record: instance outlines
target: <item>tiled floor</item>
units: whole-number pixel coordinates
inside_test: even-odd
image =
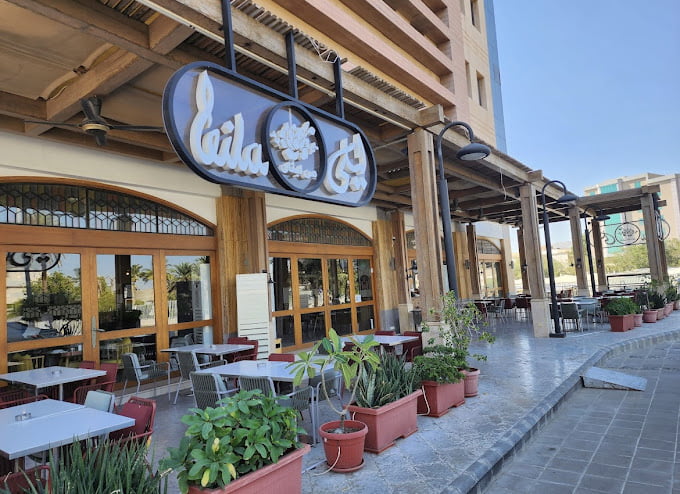
[[[607,325],[599,324],[582,333],[569,333],[567,338],[534,338],[527,321],[497,321],[488,328],[499,337],[494,345],[480,343],[474,350],[488,355],[488,362],[480,362],[480,394],[441,418],[418,417],[419,431],[407,438],[397,440],[395,445],[379,455],[365,453],[365,468],[350,474],[326,473],[322,446],[316,445],[304,459],[303,493],[334,493],[338,492],[420,494],[435,492],[461,493],[460,480],[493,465],[485,465],[485,455],[502,443],[512,440],[528,415],[555,393],[584,363],[600,350],[622,341],[633,340],[643,336],[667,334],[680,327],[680,313],[676,313],[657,324],[649,324],[627,333],[611,333]],[[177,406],[169,404],[165,396],[158,396],[158,410],[151,454],[156,458],[166,454],[166,448],[178,444],[184,429],[179,419],[193,403],[193,397],[180,395]],[[566,469],[539,463],[545,467],[532,478],[530,472],[537,470],[527,465],[525,483],[551,481],[551,487],[561,488],[559,482],[592,482],[591,487],[604,475],[591,480],[588,473],[576,478],[576,474]],[[587,429],[580,430],[583,436],[575,436],[571,428],[555,435],[575,442],[564,446],[563,454],[549,454],[551,460],[574,460],[612,467],[620,466],[584,458],[579,441],[592,441]],[[617,449],[614,440],[602,444],[602,458],[607,447],[614,450],[611,462],[621,456],[625,446]],[[625,417],[611,418],[612,433],[625,426]],[[577,413],[564,422],[575,421],[581,428],[588,426],[579,420],[583,413]],[[330,410],[322,409],[322,423],[332,417]],[[582,410],[593,398],[584,400],[576,409]],[[617,392],[586,391],[597,395]],[[561,448],[562,443],[545,447]],[[175,483],[170,492],[178,493]],[[539,491],[548,493],[561,491]]]

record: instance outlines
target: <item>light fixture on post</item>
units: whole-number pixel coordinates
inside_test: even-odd
[[[551,245],[549,226],[549,218],[546,205],[545,194],[545,189],[552,184],[558,184],[562,187],[563,195],[555,201],[561,203],[571,202],[577,200],[576,196],[568,192],[563,182],[557,180],[553,180],[546,183],[543,187],[541,193],[543,212],[543,222],[545,238],[548,270],[551,295],[551,317],[554,321],[555,331],[550,333],[550,337],[564,337],[567,335],[561,329],[558,307],[555,282],[554,267],[552,258]]]
[[[407,277],[406,275],[407,280],[410,279],[413,281],[413,289],[411,293],[415,295],[417,288],[416,284],[417,266],[417,262],[415,259],[411,260],[411,267],[406,269]]]
[[[438,171],[439,175],[438,180],[439,204],[443,231],[445,256],[447,271],[448,287],[458,296],[458,291],[452,233],[451,215],[448,186],[445,176],[444,165],[442,151],[442,139],[445,132],[452,127],[457,126],[463,126],[467,131],[470,143],[459,150],[456,154],[457,158],[464,161],[472,161],[482,159],[490,155],[491,151],[489,147],[480,143],[473,142],[474,136],[472,129],[467,123],[460,121],[454,121],[446,124],[438,135],[435,143],[438,161]]]
[[[583,215],[584,221],[584,228],[586,251],[588,259],[591,282],[591,286],[592,296],[594,297],[596,293],[596,288],[592,254],[590,242],[590,231],[588,230],[587,219],[587,210],[590,209],[594,211],[591,207],[586,209]],[[591,227],[592,225],[592,221],[605,221],[610,219],[610,216],[604,214],[601,209],[598,214],[591,219]],[[598,258],[598,269],[602,263]]]

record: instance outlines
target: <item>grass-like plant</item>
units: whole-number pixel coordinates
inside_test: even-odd
[[[378,408],[386,404],[391,403],[412,393],[417,385],[416,374],[412,367],[407,367],[403,357],[381,350],[379,354],[380,364],[376,367],[369,367],[359,376],[356,394],[356,405],[365,408]]]

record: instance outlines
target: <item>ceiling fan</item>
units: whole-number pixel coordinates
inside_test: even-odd
[[[101,109],[102,101],[98,96],[93,96],[88,98],[82,99],[80,101],[85,118],[82,122],[76,124],[68,122],[55,122],[39,120],[26,120],[26,123],[46,124],[63,127],[74,127],[83,129],[88,134],[94,136],[96,141],[99,146],[104,146],[106,143],[106,136],[109,130],[146,131],[164,131],[163,127],[136,125],[114,124],[108,123],[101,115]]]

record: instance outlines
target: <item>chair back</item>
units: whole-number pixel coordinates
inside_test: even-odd
[[[191,381],[197,408],[204,409],[207,407],[216,407],[218,401],[222,398],[221,393],[227,393],[227,388],[222,378],[218,374],[207,373],[191,372],[190,377]]]
[[[128,380],[141,381],[143,378],[138,357],[136,353],[131,352],[122,354],[123,368],[123,377]]]
[[[373,333],[377,336],[381,335],[384,336],[396,336],[396,331],[392,330],[380,330]]]
[[[229,337],[227,340],[227,344],[244,344],[249,342],[249,339],[246,337]]]
[[[192,345],[196,342],[194,342],[193,334],[188,334],[184,336],[184,339],[185,345]]]
[[[95,369],[95,362],[90,360],[84,360],[79,363],[79,368],[84,369]]]
[[[93,383],[87,384],[76,387],[70,400],[72,402],[78,404],[85,404],[86,399],[89,392],[102,390],[104,383],[95,382]]]
[[[405,356],[407,362],[412,362],[415,356],[423,355],[422,340],[422,333],[415,331],[406,331],[401,334],[404,336],[413,336],[418,337],[418,341],[412,341],[403,343],[403,353]]]
[[[342,380],[342,373],[333,369],[328,369],[324,371],[323,376],[321,374],[317,374],[308,380],[308,386],[314,390],[314,395],[317,400],[325,399],[326,397],[322,388],[325,382],[326,392],[329,397],[339,396],[341,390]]]
[[[26,389],[20,388],[15,389],[7,389],[4,391],[0,392],[0,407],[2,407],[2,404],[8,402],[12,402],[16,400],[31,397],[35,394]]]
[[[563,319],[579,319],[579,313],[578,308],[576,303],[572,302],[562,302],[560,305],[561,314]]]
[[[117,379],[118,367],[118,363],[109,363],[105,362],[100,364],[100,369],[106,372],[106,376],[101,376],[97,379],[97,383],[103,384],[102,390],[112,392],[115,383]]]
[[[153,400],[132,396],[125,404],[116,411],[117,414],[135,419],[135,425],[118,431],[114,431],[109,434],[109,438],[113,440],[136,440],[140,442],[152,434],[156,411],[156,402]]]
[[[0,490],[13,494],[19,494],[29,492],[51,492],[50,465],[41,465],[26,471],[15,472],[0,477]]]
[[[176,352],[180,371],[182,379],[189,380],[191,372],[201,370],[195,353],[193,352]]]
[[[275,353],[268,355],[268,360],[271,361],[295,362],[295,355],[293,354]]]
[[[272,397],[276,396],[276,393],[274,383],[271,377],[259,376],[240,376],[238,380],[239,382],[239,386],[242,390],[251,391],[257,389],[261,390],[264,395]]]
[[[114,393],[100,390],[92,390],[88,391],[83,404],[87,407],[111,413],[114,409],[115,399]]]
[[[33,395],[22,398],[20,398],[10,401],[6,401],[0,402],[0,409],[9,408],[14,406],[21,405],[38,401],[39,401],[51,398],[46,395],[42,394],[40,395]]]
[[[309,386],[304,386],[287,395],[277,398],[277,403],[282,406],[292,408],[300,412],[310,409],[313,393],[313,389]]]

